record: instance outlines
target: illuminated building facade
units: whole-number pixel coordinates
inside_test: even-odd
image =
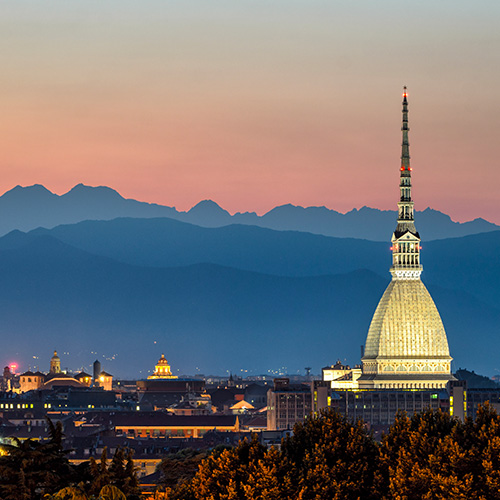
[[[201,438],[208,432],[239,432],[240,428],[239,419],[236,415],[224,416],[219,415],[187,416],[177,416],[164,412],[158,411],[156,412],[117,412],[112,419],[112,423],[117,436],[123,435],[133,439],[142,439],[150,437],[187,438]]]
[[[200,393],[204,392],[205,386],[205,380],[193,378],[180,378],[172,374],[170,366],[163,353],[155,366],[155,370],[152,375],[148,376],[146,380],[137,380],[137,390],[140,392],[160,392],[181,394],[194,393]]]
[[[105,371],[101,371],[98,378],[94,383],[94,386],[103,388],[106,391],[112,391],[113,376]]]
[[[98,376],[92,381],[92,375],[82,372],[74,376],[66,373],[61,370],[61,361],[55,350],[50,362],[50,370],[47,375],[38,371],[33,373],[30,369],[19,376],[20,392],[25,393],[34,390],[51,390],[54,388],[71,387],[78,388],[90,387],[101,388],[106,391],[112,391],[113,376],[108,373],[103,371],[99,372]],[[96,362],[99,368],[101,363]]]
[[[79,381],[82,385],[86,387],[90,387],[92,383],[92,376],[86,372],[82,371],[83,372],[78,373],[74,378]]]
[[[420,278],[422,267],[420,260],[420,237],[415,227],[414,218],[414,204],[411,193],[411,174],[408,133],[408,100],[405,86],[403,97],[402,150],[400,172],[400,199],[398,203],[398,216],[397,225],[392,237],[392,265],[390,269],[392,280],[383,295],[374,314],[369,330],[362,359],[362,374],[358,380],[359,388],[372,389],[430,389],[445,388],[448,382],[455,379],[451,373],[451,361],[446,334],[441,318],[432,298]]]
[[[177,379],[178,377],[172,375],[171,371],[170,366],[163,353],[156,364],[154,373],[147,379]]]
[[[362,374],[362,370],[360,365],[355,366],[352,370],[349,365],[342,365],[339,359],[335,365],[327,366],[322,369],[322,380],[326,382],[330,382],[330,386],[332,389],[345,390],[358,389],[358,380]]]
[[[29,370],[20,375],[20,392],[27,392],[33,390],[37,390],[41,388],[45,382],[46,375],[38,371],[33,373]]]

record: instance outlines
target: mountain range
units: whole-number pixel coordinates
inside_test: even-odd
[[[39,229],[26,233],[14,231],[0,239],[0,249],[17,248],[42,236],[50,236],[81,250],[127,264],[159,268],[184,266],[207,263],[271,275],[301,277],[341,274],[366,269],[388,278],[391,255],[389,244],[349,238],[336,238],[293,231],[276,231],[252,226],[232,225],[219,228],[205,228],[165,218],[149,219],[120,218],[110,221],[86,221],[71,225],[64,225],[51,229]],[[428,283],[469,293],[496,308],[500,302],[500,252],[500,231],[422,243],[423,278]]]
[[[359,238],[384,242],[392,232],[397,215],[395,211],[384,211],[366,207],[355,209],[343,214],[324,207],[304,207],[289,205],[278,206],[261,216],[251,212],[231,214],[209,199],[202,201],[186,212],[179,211],[172,207],[126,199],[110,187],[92,187],[79,184],[63,195],[54,194],[40,184],[27,187],[17,186],[0,196],[0,236],[14,230],[28,231],[38,227],[51,228],[63,224],[71,224],[86,220],[109,220],[121,217],[148,218],[166,217],[204,227],[220,227],[232,224],[252,225],[277,230],[293,230],[344,238]],[[470,235],[500,229],[500,227],[483,219],[477,219],[463,223],[455,222],[447,215],[435,210],[428,208],[416,214],[425,241]]]
[[[286,367],[289,372],[302,371],[304,366],[312,366],[314,372],[338,359],[353,364],[359,362],[360,345],[365,341],[369,323],[378,301],[388,283],[391,255],[388,243],[349,238],[337,238],[296,231],[279,231],[244,225],[207,228],[163,217],[146,219],[120,218],[108,221],[89,221],[26,232],[14,231],[0,239],[0,309],[2,320],[3,350],[17,355],[24,366],[45,368],[53,348],[60,350],[63,365],[87,367],[98,356],[106,370],[120,376],[143,376],[163,351],[175,369],[191,373],[203,371],[255,374]],[[484,233],[423,243],[424,279],[443,317],[455,366],[492,374],[496,371],[500,312],[500,254],[500,230]]]

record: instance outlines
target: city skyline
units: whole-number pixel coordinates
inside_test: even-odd
[[[424,2],[409,6],[396,1],[347,3],[315,2],[185,2],[136,4],[132,2],[101,4],[93,2],[54,2],[50,7],[9,1],[3,5],[0,39],[9,50],[4,54],[4,75],[0,84],[2,168],[1,193],[17,185],[41,184],[60,195],[78,183],[111,186],[127,198],[173,206],[185,211],[203,199],[212,199],[231,213],[253,211],[261,214],[279,205],[324,206],[343,213],[364,206],[394,210],[394,173],[400,148],[397,95],[406,84],[413,104],[411,115],[412,158],[417,211],[430,206],[461,222],[481,217],[500,224],[496,189],[500,173],[495,167],[500,150],[496,135],[499,123],[500,102],[496,93],[500,39],[495,21],[500,7],[496,2]]]

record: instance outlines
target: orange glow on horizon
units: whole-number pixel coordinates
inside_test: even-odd
[[[412,16],[401,2],[386,10],[372,6],[360,9],[353,3],[322,2],[321,8],[311,8],[310,2],[297,2],[285,9],[286,2],[217,2],[209,7],[206,2],[132,2],[122,9],[112,9],[105,1],[90,9],[89,3],[78,0],[49,10],[40,2],[25,10],[19,2],[7,2],[2,12],[0,38],[12,50],[4,51],[4,77],[0,83],[2,193],[17,185],[41,184],[61,195],[79,183],[108,186],[131,198],[188,210],[201,200],[212,199],[231,213],[249,211],[263,214],[279,205],[322,206],[344,213],[365,206],[392,210],[391,162],[398,159],[401,102],[397,98],[401,80],[407,80],[415,93],[410,104],[412,153],[419,171],[418,207],[434,207],[461,222],[480,217],[499,223],[500,215],[496,186],[500,180],[500,169],[491,169],[500,147],[488,116],[498,116],[495,84],[500,68],[491,63],[480,40],[496,39],[498,28],[489,4],[454,10],[439,2],[429,17],[425,7],[412,6]],[[359,137],[360,123],[367,125],[361,148]],[[360,179],[359,174],[368,157],[371,165]],[[410,96],[404,83],[403,99]],[[466,110],[455,102],[467,102]],[[435,50],[413,50],[424,46]],[[470,16],[482,22],[470,23]]]

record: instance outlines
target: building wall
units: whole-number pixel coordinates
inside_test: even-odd
[[[500,389],[493,390],[491,389],[469,389],[466,391],[464,404],[467,410],[467,416],[471,417],[474,419],[476,418],[477,412],[479,405],[483,405],[487,402],[494,408],[500,408]],[[454,402],[455,407],[459,404]]]
[[[286,378],[274,379],[274,388],[267,391],[267,430],[275,430],[292,429],[296,422],[300,422],[304,420],[306,416],[310,415],[314,408],[314,398],[317,404],[318,393],[314,391],[315,386],[314,382],[310,384],[290,384],[290,380]],[[323,382],[318,381],[321,386],[328,385]]]
[[[21,392],[27,392],[33,390],[37,390],[43,385],[44,381],[41,376],[33,375],[20,375],[20,388]]]
[[[353,421],[360,419],[372,425],[389,425],[393,423],[398,411],[404,411],[411,416],[414,412],[420,412],[428,408],[449,412],[449,394],[444,391],[410,391],[376,390],[374,391],[334,391],[339,399],[335,400],[335,408],[341,414]]]
[[[160,437],[177,438],[202,438],[207,432],[216,430],[218,432],[237,432],[240,430],[238,425],[224,427],[202,426],[191,426],[187,425],[182,427],[164,426],[150,426],[146,425],[140,426],[124,425],[115,427],[116,435],[120,436],[124,435],[132,439],[139,438]]]
[[[310,390],[306,392],[292,391],[283,391],[275,392],[271,390],[268,393],[268,430],[273,430],[292,429],[296,422],[300,422],[312,412],[312,395]]]
[[[405,411],[409,416],[427,409],[440,410],[462,420],[468,417],[476,418],[478,407],[488,402],[494,407],[500,408],[500,390],[484,389],[467,389],[465,381],[450,381],[446,389],[406,390],[389,389],[367,390],[333,390],[328,386],[330,381],[313,382],[308,391],[303,385],[301,390],[296,386],[284,386],[268,390],[268,430],[277,430],[292,429],[294,424],[301,421],[312,412],[316,413],[323,408],[332,408],[350,420],[362,419],[369,425],[387,426],[393,424],[398,411]]]
[[[95,382],[95,386],[103,388],[106,391],[111,391],[112,389],[112,385],[113,377],[109,375],[105,375],[101,374],[97,380]]]

